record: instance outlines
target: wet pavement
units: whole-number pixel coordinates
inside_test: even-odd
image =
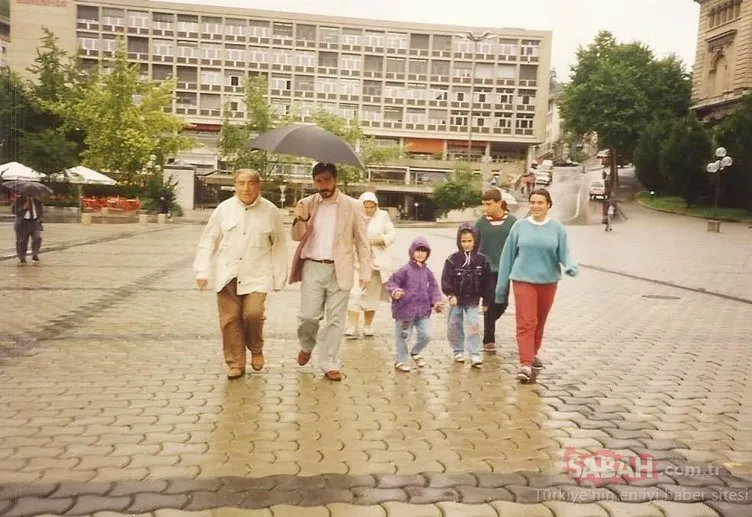
[[[721,234],[706,233],[703,221],[659,214],[629,205],[630,220],[606,234],[598,224],[568,226],[575,258],[584,266],[579,278],[562,280],[541,354],[546,366],[535,385],[521,386],[515,381],[514,306],[498,321],[498,352],[478,371],[452,362],[443,315],[436,315],[425,368],[406,374],[395,372],[388,305],[378,311],[375,337],[348,341],[343,345],[344,381],[336,384],[324,380],[314,364],[298,367],[295,334],[298,285],[271,296],[267,307],[266,368],[239,381],[226,381],[221,352],[214,295],[194,290],[191,263],[201,227],[194,225],[110,226],[48,225],[44,237],[59,249],[42,254],[42,263],[19,266],[12,260],[0,261],[0,396],[0,516],[112,514],[294,516],[745,516],[752,515],[752,400],[748,322],[752,320],[751,231],[739,225],[724,225]],[[400,229],[393,250],[394,260],[405,261],[407,245],[418,233],[428,237],[435,249],[429,263],[436,273],[454,245],[454,229]],[[12,249],[12,235],[1,235],[0,250]],[[601,469],[592,467],[595,452]]]

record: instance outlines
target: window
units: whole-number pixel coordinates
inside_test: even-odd
[[[177,31],[183,32],[198,33],[199,27],[198,20],[192,17],[183,17],[179,16],[178,18]]]
[[[408,35],[404,33],[390,33],[392,32],[388,33],[387,32],[386,43],[387,48],[404,49],[408,48]]]
[[[360,30],[352,29],[344,29],[341,38],[341,43],[345,44],[354,45],[361,45],[362,33]]]
[[[345,70],[361,70],[362,63],[360,55],[342,54],[340,58],[340,69]]]
[[[272,49],[271,58],[270,62],[282,65],[287,65],[292,66],[294,62],[294,56],[292,51],[288,50],[276,49]]]
[[[472,53],[474,50],[474,46],[473,42],[468,40],[464,38],[457,37],[454,42],[454,52],[463,53]]]
[[[370,81],[365,81],[363,87],[363,95],[379,97],[382,93],[382,85],[380,82]]]
[[[168,57],[174,56],[174,45],[172,40],[166,40],[152,39],[152,54],[154,55]]]
[[[361,86],[360,81],[356,80],[340,80],[340,93],[347,95],[361,95]]]
[[[396,73],[405,74],[405,68],[406,60],[402,58],[387,58],[386,69],[387,73]]]
[[[99,39],[94,37],[78,37],[78,44],[81,49],[90,50],[96,51],[99,50]]]
[[[430,99],[435,100],[444,101],[448,101],[448,88],[444,86],[432,85],[430,91]]]
[[[273,27],[272,33],[275,38],[280,38],[285,40],[292,39],[293,35],[293,29],[292,24],[278,22],[274,22]]]
[[[384,47],[384,42],[385,36],[383,32],[378,32],[366,31],[364,37],[364,45],[374,47]]]
[[[409,109],[405,115],[405,122],[409,123],[420,124],[426,124],[426,114],[424,110]]]
[[[466,126],[468,118],[467,115],[461,115],[453,114],[450,118],[450,123],[451,125],[460,126]]]
[[[455,67],[453,71],[453,77],[468,78],[472,77],[472,64],[468,62],[455,62]]]
[[[406,98],[410,99],[419,100],[428,100],[430,96],[430,93],[426,85],[422,84],[409,84],[406,91]]]
[[[217,44],[203,44],[201,47],[201,55],[203,59],[211,59],[218,60],[222,59],[222,46]]]
[[[516,128],[519,129],[532,129],[533,127],[533,120],[534,119],[525,117],[519,116],[518,115],[516,122]]]
[[[523,40],[521,48],[521,56],[539,57],[539,48],[540,42],[533,40]]]
[[[314,78],[310,76],[295,76],[295,88],[297,92],[313,92],[315,84],[314,82]]]
[[[149,14],[146,12],[132,11],[128,11],[128,26],[138,28],[149,28]]]
[[[246,27],[244,20],[226,20],[225,29],[225,34],[229,35],[238,36],[244,36]]]
[[[337,93],[338,83],[337,79],[320,77],[316,79],[316,92],[321,93]]]
[[[315,67],[317,58],[315,52],[303,51],[297,50],[295,53],[295,62],[296,66],[311,67]]]
[[[153,13],[153,28],[160,30],[174,30],[174,15],[165,13]]]
[[[248,32],[249,36],[260,38],[269,38],[271,35],[271,29],[268,22],[256,21],[251,20],[249,23]]]
[[[361,113],[361,118],[364,120],[373,121],[377,121],[377,122],[382,120],[381,110],[381,106],[375,106],[363,105]]]
[[[428,62],[425,60],[410,60],[409,62],[408,69],[410,74],[417,74],[424,75],[428,74]]]
[[[406,90],[404,86],[400,84],[396,83],[387,83],[383,90],[383,96],[387,98],[393,98],[404,99],[406,96]]]
[[[319,32],[320,37],[320,41],[328,43],[339,43],[339,29],[334,27],[320,27]]]
[[[230,76],[230,85],[233,86],[240,86],[240,78],[237,76]]]
[[[124,23],[124,11],[121,9],[117,9],[103,8],[102,25],[119,26],[123,27]]]
[[[449,76],[450,72],[450,61],[438,61],[434,60],[431,64],[431,74],[438,76]]]
[[[203,17],[201,27],[203,33],[214,34],[222,34],[222,18],[213,18]]]
[[[176,50],[176,56],[184,58],[197,58],[199,54],[197,47],[197,42],[184,41],[178,40]]]
[[[517,56],[517,49],[518,45],[517,41],[511,40],[500,40],[498,46],[499,55],[508,56]]]
[[[246,53],[244,48],[230,47],[225,48],[225,59],[229,61],[244,62],[246,61]]]
[[[292,80],[288,77],[272,77],[269,82],[271,89],[280,90],[284,90],[288,91],[291,90],[291,86]]]
[[[358,113],[358,105],[345,104],[340,106],[340,110],[339,111],[341,116],[347,120],[353,120]]]
[[[260,47],[249,47],[249,61],[255,63],[268,63],[269,55],[269,49],[264,48]]]
[[[514,79],[516,75],[516,67],[513,65],[503,65],[499,64],[496,70],[496,77],[499,79]]]
[[[447,121],[447,112],[442,110],[429,110],[429,114],[428,116],[429,120],[429,124],[445,125]]]
[[[202,70],[200,76],[200,83],[203,85],[218,86],[223,84],[223,77],[221,72],[212,70]]]

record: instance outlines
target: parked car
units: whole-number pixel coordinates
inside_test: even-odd
[[[602,180],[594,180],[590,183],[589,192],[589,198],[592,200],[598,198],[606,199],[606,191],[605,182]]]
[[[538,170],[540,171],[552,173],[554,168],[554,164],[552,160],[548,159],[547,160],[543,160],[539,166],[538,165]]]
[[[535,185],[542,185],[546,186],[550,185],[551,181],[551,173],[543,171],[536,171],[535,176]]]

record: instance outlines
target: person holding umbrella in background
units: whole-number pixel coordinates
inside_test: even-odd
[[[50,188],[37,182],[16,180],[3,183],[3,187],[7,188],[18,195],[12,206],[12,212],[15,216],[14,228],[16,237],[16,250],[20,265],[26,263],[26,257],[28,252],[29,240],[31,240],[32,259],[36,262],[40,261],[39,255],[42,243],[42,233],[43,229],[42,220],[44,213],[43,203],[40,198],[43,195],[48,195],[53,192]]]

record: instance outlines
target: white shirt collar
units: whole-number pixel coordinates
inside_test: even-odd
[[[532,215],[527,217],[528,221],[529,221],[535,225],[541,226],[546,224],[546,223],[550,221],[550,219],[547,215],[544,220],[540,222],[535,220]]]

